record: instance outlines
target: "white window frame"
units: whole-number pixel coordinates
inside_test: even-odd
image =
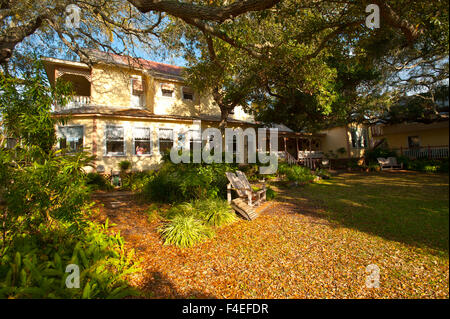
[[[195,94],[193,91],[192,95],[192,99],[185,99],[184,96],[184,88],[189,88],[185,86],[182,86],[180,92],[181,92],[181,96],[182,100],[189,101],[193,102],[195,99]],[[191,89],[193,88],[188,87]]]
[[[131,76],[130,79],[130,107],[133,108],[141,109],[146,107],[145,90],[144,81],[142,77],[135,76]],[[143,88],[143,93],[139,95],[140,99],[139,106],[134,106],[132,103],[133,96],[138,96],[134,94],[133,93],[133,80],[139,80],[142,82]]]
[[[113,124],[107,124],[105,125],[104,136],[104,156],[109,157],[125,157],[127,153],[126,146],[126,135],[125,126],[121,125]],[[121,128],[123,129],[123,152],[114,152],[108,153],[107,146],[107,140],[108,142],[107,135],[107,131],[108,127]],[[111,140],[114,141],[119,141],[117,140]]]
[[[159,134],[161,129],[164,130],[171,130],[172,132],[172,148],[175,144],[174,136],[175,134],[175,130],[173,128],[159,127],[158,130],[158,137],[157,135],[158,141],[158,151],[160,155],[164,154],[161,152],[160,145],[160,134]]]
[[[165,96],[163,95],[163,91],[162,87],[163,85],[172,84],[168,82],[162,82],[164,83],[160,83],[159,88],[160,96],[164,98],[170,99],[174,99],[175,97],[175,86],[174,84],[174,89],[172,90],[172,94],[169,98],[169,96]]]
[[[133,132],[132,130],[133,137],[132,135],[133,145],[133,155],[141,157],[150,156],[154,155],[153,154],[153,145],[152,134],[152,130],[150,126],[135,126],[137,127],[133,127]],[[137,154],[136,151],[136,147],[135,142],[136,142],[134,134],[134,130],[137,129],[148,129],[149,131],[149,147],[150,152],[147,154]]]
[[[74,124],[72,125],[66,125],[58,126],[58,149],[60,149],[60,129],[63,128],[77,127],[81,127],[82,129],[82,144],[81,148],[83,149],[85,144],[85,126],[80,124],[81,125]],[[76,149],[75,151],[68,153],[77,153]],[[66,142],[66,148],[67,146],[67,140]]]

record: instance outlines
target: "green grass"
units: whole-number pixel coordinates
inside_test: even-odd
[[[301,190],[301,196],[313,201],[325,208],[327,218],[341,225],[388,239],[423,248],[428,248],[436,251],[440,254],[448,255],[449,247],[449,175],[437,174],[387,172],[385,173],[343,174],[326,181],[311,185]]]

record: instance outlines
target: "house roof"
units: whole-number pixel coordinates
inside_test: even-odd
[[[115,53],[109,53],[96,50],[89,50],[90,54],[94,61],[108,63],[117,64],[134,68],[138,68],[147,70],[158,74],[174,76],[178,77],[182,77],[183,67],[162,63],[157,62],[140,58],[134,58],[130,56],[114,54]]]
[[[65,109],[55,111],[51,114],[58,116],[70,115],[71,116],[109,116],[131,118],[139,118],[167,120],[181,120],[190,121],[197,120],[213,122],[220,122],[220,116],[210,115],[191,116],[171,115],[158,115],[144,109],[135,109],[131,108],[127,109],[99,106],[84,106],[84,107]],[[238,120],[232,118],[228,118],[228,123],[237,123],[242,124],[255,125],[256,123],[248,121]]]
[[[155,77],[160,77],[168,79],[182,81],[184,80],[183,71],[185,68],[178,66],[153,61],[144,59],[104,52],[96,50],[89,50],[90,57],[94,63],[114,64],[123,67],[130,67],[147,71]],[[42,57],[42,62],[44,60],[49,80],[54,71],[49,66],[61,65],[59,66],[68,65],[77,68],[89,68],[88,63],[60,59],[49,57]]]

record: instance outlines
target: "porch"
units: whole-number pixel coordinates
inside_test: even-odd
[[[442,146],[425,146],[410,148],[402,148],[404,147],[396,148],[391,149],[401,156],[405,156],[411,159],[449,159],[449,145],[444,145]]]
[[[291,165],[302,165],[314,169],[318,168],[324,158],[324,154],[321,148],[321,139],[326,135],[320,133],[316,134],[308,133],[300,133],[279,131],[279,147],[280,151],[279,154],[280,158],[284,158]]]

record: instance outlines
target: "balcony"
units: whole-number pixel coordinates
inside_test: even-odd
[[[91,104],[91,97],[89,96],[74,95],[70,100],[63,108],[59,105],[56,106],[56,110],[58,111],[62,109],[69,109],[77,108],[87,106]]]

